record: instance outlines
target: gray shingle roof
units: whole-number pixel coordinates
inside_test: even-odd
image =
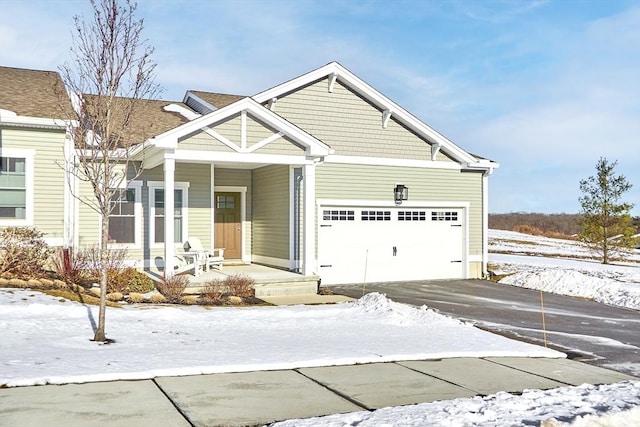
[[[71,105],[59,73],[52,71],[35,70],[0,66],[0,108],[12,111],[19,115],[44,118],[72,119]]]
[[[219,109],[227,106],[239,100],[246,98],[246,96],[227,94],[216,93],[201,91],[190,90],[190,92],[199,97],[203,100],[214,106]]]
[[[129,146],[143,142],[147,139],[155,136],[188,122],[186,118],[178,113],[166,111],[162,108],[170,104],[176,104],[190,111],[189,107],[180,102],[161,100],[135,100],[136,104],[130,121],[122,136],[121,146]],[[96,95],[83,95],[89,105],[96,100]],[[116,98],[117,102],[124,102],[131,101],[131,98]]]

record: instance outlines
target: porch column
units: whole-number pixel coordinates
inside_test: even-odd
[[[174,257],[175,253],[174,232],[174,190],[175,186],[174,181],[175,163],[175,159],[165,157],[164,162],[164,237],[164,262],[165,268],[164,273],[166,278],[172,277],[174,269]]]
[[[303,169],[304,176],[303,180],[304,190],[304,223],[303,227],[304,231],[304,253],[302,259],[303,263],[301,272],[305,275],[311,275],[315,273],[315,251],[316,247],[315,236],[316,217],[315,194],[315,163],[305,165]]]

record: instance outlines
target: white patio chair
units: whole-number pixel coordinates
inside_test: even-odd
[[[194,252],[198,254],[198,263],[204,266],[206,272],[212,267],[222,271],[222,269],[224,258],[224,248],[215,248],[212,253],[204,248],[199,238],[195,237],[189,237],[184,246],[185,251]]]

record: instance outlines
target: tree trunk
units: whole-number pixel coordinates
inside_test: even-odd
[[[108,266],[106,261],[107,257],[108,233],[108,224],[109,218],[108,214],[103,214],[102,217],[101,242],[100,247],[100,267],[101,271],[100,290],[100,301],[99,308],[98,325],[94,337],[94,341],[99,342],[106,342],[105,325],[106,299],[107,289],[107,276]]]

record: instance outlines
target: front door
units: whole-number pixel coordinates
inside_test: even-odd
[[[242,259],[242,235],[240,201],[240,193],[228,192],[215,192],[215,227],[214,231],[215,235],[215,248],[225,248],[224,255],[225,259]]]

